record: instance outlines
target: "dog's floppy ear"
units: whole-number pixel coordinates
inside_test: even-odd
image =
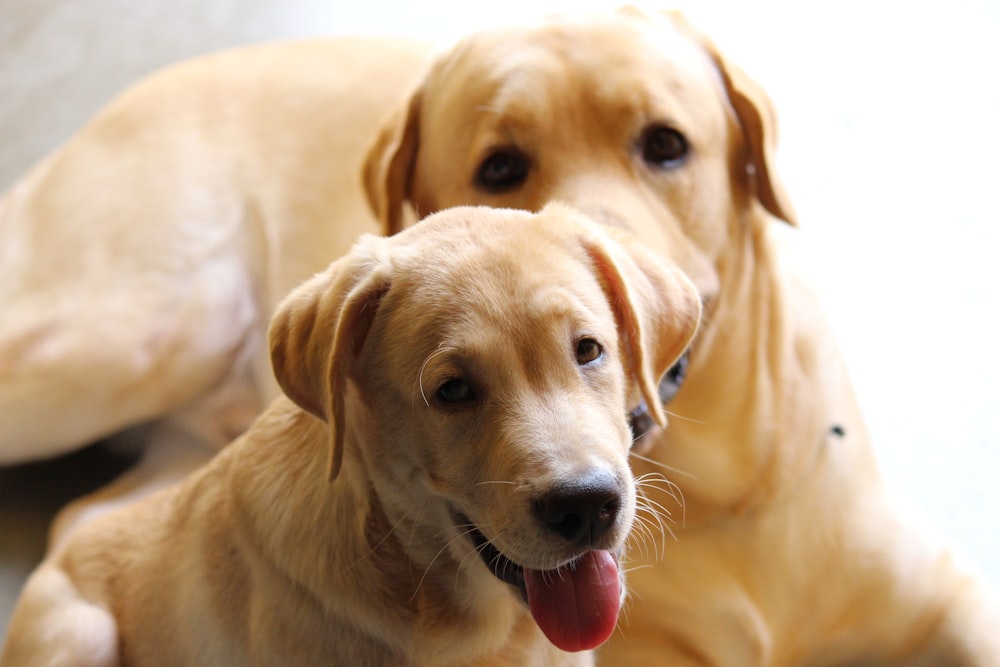
[[[363,345],[381,299],[389,288],[389,273],[373,254],[366,254],[359,243],[351,253],[297,288],[281,303],[270,325],[269,336],[272,365],[280,388],[300,407],[326,422],[330,431],[328,477],[331,482],[338,475],[343,458],[345,427],[344,399],[348,374]],[[368,247],[373,246],[380,240],[368,237]]]
[[[721,73],[727,94],[738,118],[751,153],[751,162],[757,197],[766,210],[776,217],[794,226],[798,224],[790,198],[776,174],[777,116],[773,104],[762,87],[740,68],[727,61],[716,53],[715,59]]]
[[[402,230],[404,203],[408,200],[413,170],[419,142],[419,129],[423,97],[423,88],[414,92],[406,105],[392,114],[383,125],[372,144],[368,148],[363,168],[363,183],[370,207],[382,224],[385,235],[392,235]]]
[[[701,303],[696,288],[680,269],[659,261],[637,243],[626,241],[627,247],[593,237],[584,240],[584,245],[604,286],[627,350],[627,362],[654,421],[662,427],[666,425],[666,417],[658,391],[658,381],[683,354],[697,331],[701,313]]]
[[[721,77],[725,91],[743,132],[750,154],[750,163],[756,196],[765,209],[774,216],[794,226],[798,224],[791,200],[777,175],[776,168],[777,131],[777,113],[772,101],[760,85],[738,66],[728,60],[708,37],[692,26],[679,11],[666,11],[667,16],[680,31],[701,45],[715,65]]]

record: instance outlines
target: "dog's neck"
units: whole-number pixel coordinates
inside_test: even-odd
[[[778,257],[765,220],[751,218],[738,227],[743,242],[733,244],[719,263],[722,290],[707,312],[701,333],[693,345],[687,379],[669,408],[670,427],[657,438],[647,456],[670,467],[669,471],[639,460],[636,472],[659,472],[678,485],[684,496],[686,521],[689,528],[717,516],[744,513],[801,483],[809,470],[815,469],[818,453],[840,417],[817,374],[827,371],[821,355],[836,355],[836,351],[818,346],[810,337],[801,335],[801,323],[813,313],[798,313],[789,293],[793,286]],[[850,414],[851,428],[862,428],[859,417]]]
[[[483,655],[518,654],[526,645],[543,652],[554,650],[531,620],[526,608],[506,586],[476,562],[457,563],[441,542],[432,550],[410,548],[430,531],[440,542],[442,535],[441,525],[423,526],[386,508],[379,500],[349,420],[347,449],[339,476],[332,482],[326,482],[328,426],[280,398],[261,419],[283,424],[273,430],[257,428],[268,442],[248,443],[234,485],[234,501],[244,529],[240,541],[249,546],[250,557],[263,565],[256,570],[274,573],[312,598],[317,615],[331,626],[331,632],[349,632],[368,640],[373,650],[385,652],[387,664],[407,664],[401,656],[425,655],[426,661],[415,664],[472,664]],[[254,493],[241,493],[239,489],[254,489]]]

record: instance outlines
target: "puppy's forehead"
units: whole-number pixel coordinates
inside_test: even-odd
[[[603,297],[589,256],[581,240],[582,231],[572,224],[559,224],[546,215],[534,216],[526,212],[469,207],[460,207],[437,214],[400,234],[392,259],[392,288],[400,311],[420,310],[421,315],[465,319],[472,317],[502,321],[516,313],[567,310],[571,300],[591,311],[600,307]]]

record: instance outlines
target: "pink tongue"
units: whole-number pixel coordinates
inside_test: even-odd
[[[621,594],[618,564],[608,551],[589,551],[571,566],[555,571],[524,570],[528,602],[535,621],[549,640],[560,649],[572,652],[593,649],[605,642],[614,630],[619,613]]]

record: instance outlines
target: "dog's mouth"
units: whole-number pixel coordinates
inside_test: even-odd
[[[564,651],[590,650],[604,643],[610,636],[616,625],[622,598],[622,584],[617,555],[609,551],[595,550],[587,551],[571,562],[553,570],[535,570],[523,567],[504,555],[465,516],[459,516],[457,525],[464,526],[475,549],[490,572],[500,580],[516,588],[528,606],[536,623],[550,641]]]
[[[495,577],[512,586],[519,591],[523,600],[527,603],[528,599],[525,579],[524,568],[506,557],[475,527],[469,529],[468,535],[476,551],[486,566]],[[463,526],[474,526],[466,517],[461,516],[458,523]]]

